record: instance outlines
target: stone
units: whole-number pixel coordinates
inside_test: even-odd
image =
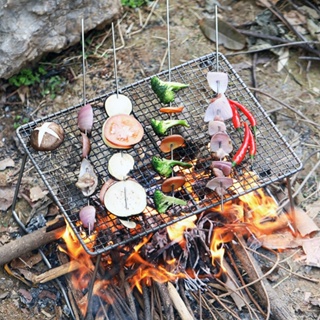
[[[120,1],[116,0],[49,0],[45,1],[33,0],[0,0],[0,78],[7,79],[16,74],[23,68],[40,59],[47,53],[52,52],[58,53],[67,48],[79,42],[81,38],[81,20],[84,19],[84,28],[86,32],[95,28],[101,28],[110,23],[119,13],[121,8]]]

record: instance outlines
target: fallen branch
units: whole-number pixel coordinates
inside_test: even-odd
[[[245,249],[246,245],[242,237],[238,236],[239,245],[234,245],[234,251],[242,266],[248,275],[248,276],[253,283],[257,293],[264,304],[269,309],[270,307],[270,312],[275,319],[280,320],[294,319],[295,317],[293,313],[288,309],[289,303],[287,297],[283,296],[279,297],[276,292],[271,286],[265,278],[261,269],[251,253]],[[268,309],[267,319],[269,319],[270,314]],[[260,281],[255,281],[260,278]]]
[[[58,239],[62,236],[65,230],[65,222],[63,218],[58,218],[47,224],[47,226],[25,235],[10,242],[0,247],[0,266],[10,262],[14,259],[20,257],[29,252]]]
[[[60,265],[60,266],[49,270],[39,275],[33,277],[32,281],[34,282],[32,283],[45,283],[52,280],[57,278],[63,275],[65,275],[69,273],[78,269],[81,265],[78,261],[74,260],[62,265]]]

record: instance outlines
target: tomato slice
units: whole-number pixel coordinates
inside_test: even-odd
[[[118,114],[120,115],[115,115],[108,118],[104,124],[103,129],[103,134],[104,138],[113,144],[120,146],[131,146],[141,141],[142,137],[143,137],[144,131],[142,126],[133,116],[124,114]]]

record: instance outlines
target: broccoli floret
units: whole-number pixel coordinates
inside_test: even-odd
[[[173,171],[173,167],[177,165],[180,166],[187,168],[193,167],[192,166],[192,164],[175,160],[171,160],[163,158],[160,158],[156,156],[153,156],[151,161],[154,169],[161,175],[165,177],[169,177],[172,173]]]
[[[174,119],[168,120],[159,120],[151,119],[151,125],[154,131],[157,135],[165,135],[168,129],[172,128],[174,126],[181,125],[187,127],[189,127],[187,120]]]
[[[181,89],[185,88],[189,86],[189,84],[185,84],[177,82],[166,82],[160,79],[156,76],[155,76],[151,78],[151,86],[153,90],[158,97],[161,102],[165,104],[169,104],[169,103],[174,101],[175,97],[175,92]]]
[[[187,203],[185,200],[179,199],[172,196],[168,196],[163,193],[159,190],[155,190],[153,198],[156,210],[160,213],[165,213],[170,206],[173,205],[186,205]]]

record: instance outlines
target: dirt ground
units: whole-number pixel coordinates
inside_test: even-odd
[[[319,176],[320,171],[317,166],[320,148],[319,144],[320,112],[319,61],[311,61],[299,58],[307,55],[305,50],[296,46],[290,46],[288,59],[284,67],[278,72],[278,56],[269,50],[249,52],[248,46],[240,52],[227,49],[219,45],[219,50],[225,55],[236,71],[255,95],[304,165],[304,169],[293,177],[293,189],[299,191],[295,199],[297,206],[303,209],[320,226]],[[51,76],[59,76],[60,81],[54,90],[54,96],[41,94],[41,85],[37,84],[26,89],[17,90],[6,82],[2,83],[0,138],[0,160],[10,158],[14,161],[14,166],[4,172],[10,172],[10,178],[6,186],[14,190],[21,163],[22,150],[15,136],[15,127],[26,118],[33,120],[82,102],[82,67],[81,46],[79,45],[58,54],[52,54],[40,61],[49,70]],[[164,1],[160,1],[160,5],[155,8],[125,9],[119,18],[122,40],[117,26],[115,29],[116,37],[119,87],[127,85],[166,69],[168,65],[166,57],[166,17]],[[208,1],[194,1],[179,0],[172,1],[170,21],[171,53],[171,67],[215,51],[215,43],[205,37],[199,27],[199,19],[213,14]],[[86,94],[88,99],[115,90],[111,29],[109,25],[103,30],[96,30],[86,34],[87,71],[86,80]],[[287,273],[279,269],[271,282],[280,297],[288,297],[290,305],[298,320],[320,319],[320,307],[319,284]],[[25,284],[0,268],[0,319],[53,319],[53,311],[43,311],[35,307],[26,308],[21,298]],[[257,5],[255,1],[220,1],[223,6],[219,11],[222,19],[235,25],[244,26],[255,21],[256,16],[266,9]],[[287,250],[281,253],[281,259],[286,259],[287,268],[296,273],[315,279],[320,280],[319,266],[306,266],[303,262],[304,251],[300,248]],[[8,233],[14,234],[17,230],[10,208],[0,214],[0,245],[9,241]],[[41,184],[31,166],[24,178],[23,184]],[[30,207],[26,206],[26,210],[30,213]],[[26,205],[20,201],[18,205]]]

